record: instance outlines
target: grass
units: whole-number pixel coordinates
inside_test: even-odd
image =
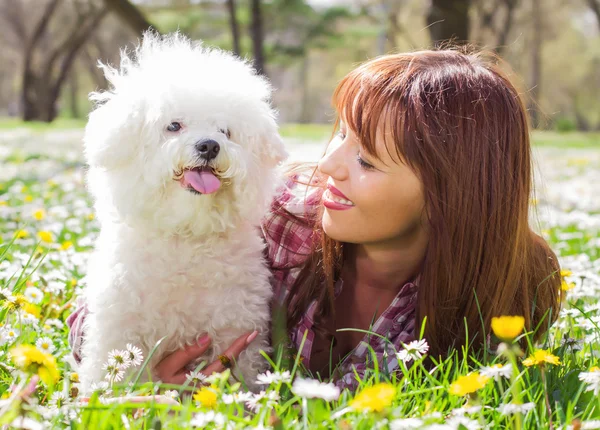
[[[188,397],[173,405],[150,402],[111,404],[108,399],[118,395],[156,393],[159,387],[145,383],[130,388],[124,381],[99,389],[86,406],[77,402],[78,381],[70,364],[65,319],[74,310],[75,299],[85,284],[86,262],[99,228],[82,178],[82,167],[65,154],[17,154],[8,146],[0,147],[0,327],[0,426],[14,427],[25,418],[54,428],[95,429],[221,428],[224,421],[231,428],[288,428],[395,429],[444,424],[448,428],[563,428],[570,425],[591,429],[600,418],[600,400],[579,377],[600,364],[600,314],[597,299],[600,293],[600,230],[600,201],[584,194],[598,182],[600,158],[591,156],[587,163],[570,163],[571,154],[543,150],[562,141],[554,134],[541,134],[542,163],[548,172],[547,187],[551,192],[537,203],[544,229],[543,234],[559,255],[562,267],[573,272],[564,276],[568,297],[565,309],[545,340],[534,348],[542,348],[560,359],[560,364],[525,366],[522,360],[533,351],[523,351],[525,357],[513,352],[461,359],[455,354],[428,371],[419,359],[393,376],[377,367],[367,373],[355,394],[344,390],[335,401],[318,398],[332,387],[293,388],[292,378],[309,377],[295,362],[283,369],[276,357],[273,370],[282,373],[279,380],[264,386],[264,394],[248,396],[247,403],[234,401],[238,386],[218,377],[199,397],[203,403]],[[513,366],[512,376],[467,383],[459,378],[495,364]],[[37,344],[49,350],[46,361],[36,364],[10,358],[15,346]],[[311,140],[330,134],[326,127],[286,125],[282,130],[284,135]],[[28,386],[41,370],[52,368],[54,360],[59,374],[57,381],[40,372],[53,385],[42,382]],[[595,142],[577,135],[564,136],[570,147],[591,148]],[[528,409],[521,414],[508,414],[507,407]],[[563,181],[571,181],[572,187],[563,191]],[[471,388],[474,392],[468,395],[460,395]],[[295,369],[289,377],[282,372]]]

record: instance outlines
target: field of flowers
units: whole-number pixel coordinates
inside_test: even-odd
[[[567,302],[545,343],[520,352],[512,340],[523,335],[520,318],[501,318],[494,321],[494,333],[505,342],[500,351],[489,354],[483,362],[460,360],[454,355],[428,371],[421,363],[427,351],[426,340],[409,345],[397,354],[403,372],[390,376],[373,369],[356,393],[340,392],[335,386],[298,375],[296,362],[287,369],[275,367],[259,378],[265,390],[257,394],[238,391],[238,384],[230,385],[226,374],[214,375],[208,385],[189,396],[181,396],[178,387],[156,387],[120,380],[118,366],[143,367],[143,358],[134,351],[117,351],[106,367],[111,373],[87,402],[80,397],[76,367],[70,356],[65,320],[74,308],[78,292],[85,284],[86,260],[99,228],[86,190],[80,145],[81,130],[64,130],[44,133],[19,129],[0,131],[0,428],[143,429],[180,428],[290,428],[393,429],[562,428],[583,429],[600,428],[600,304],[600,146],[582,145],[560,146],[561,139],[535,148],[537,166],[537,195],[531,202],[538,212],[531,222],[552,244],[561,261]],[[293,159],[316,159],[321,149],[320,145],[290,141]],[[121,400],[125,396],[147,396],[145,403]]]

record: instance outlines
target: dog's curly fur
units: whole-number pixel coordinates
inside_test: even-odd
[[[270,105],[271,87],[248,63],[224,51],[206,48],[178,34],[163,37],[149,32],[133,53],[123,52],[119,68],[101,65],[111,86],[111,90],[90,95],[98,103],[89,118],[84,137],[84,150],[89,167],[88,181],[101,227],[89,268],[84,296],[89,311],[84,328],[85,336],[80,374],[84,392],[105,376],[102,367],[112,349],[123,349],[128,342],[138,346],[147,355],[159,339],[165,338],[150,363],[150,370],[169,352],[194,342],[206,332],[211,336],[213,347],[204,359],[211,362],[239,336],[256,328],[260,335],[240,357],[237,367],[251,387],[264,362],[258,350],[268,351],[269,274],[262,257],[264,244],[259,234],[259,224],[267,209],[278,181],[277,166],[287,155],[277,129],[274,112]],[[179,180],[184,169],[197,166],[201,161],[194,144],[203,139],[213,139],[222,149],[210,165],[223,184],[215,194],[199,195],[182,186]],[[166,128],[173,120],[182,123],[182,131],[170,132]]]

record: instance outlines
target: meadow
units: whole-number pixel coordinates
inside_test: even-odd
[[[275,361],[271,370],[260,377],[264,390],[257,394],[247,393],[227,381],[227,374],[213,375],[209,385],[188,396],[180,396],[179,387],[161,387],[121,380],[112,374],[85,403],[79,397],[78,377],[67,340],[66,317],[74,310],[80,290],[86,283],[86,263],[99,228],[84,181],[85,168],[81,154],[81,123],[67,121],[58,126],[21,127],[16,123],[0,121],[0,428],[143,429],[223,428],[236,429],[338,428],[343,429],[410,429],[549,428],[587,429],[600,428],[600,206],[600,136],[535,132],[536,194],[532,198],[532,226],[550,242],[560,260],[566,298],[557,321],[543,341],[523,351],[516,347],[515,338],[528,337],[515,319],[500,318],[493,329],[505,346],[482,357],[461,359],[453,355],[429,369],[423,365],[427,339],[397,352],[402,371],[391,376],[376,368],[369,372],[355,393],[338,391],[333,385],[316,381],[303,373],[297,361],[284,368]],[[329,127],[288,125],[282,129],[294,159],[317,160],[330,131]],[[158,394],[144,404],[111,400],[118,396]],[[138,357],[128,365],[143,368]]]

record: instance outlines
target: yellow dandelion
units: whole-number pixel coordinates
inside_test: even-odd
[[[39,209],[35,211],[34,210],[33,216],[36,220],[40,221],[44,219],[46,215],[45,210],[43,209]]]
[[[594,366],[589,369],[589,372],[600,372],[600,367],[596,366]]]
[[[455,395],[462,396],[473,393],[480,389],[484,387],[490,378],[477,372],[473,372],[467,375],[459,377],[456,381],[451,384],[449,390],[450,393]]]
[[[32,345],[25,345],[20,345],[10,350],[10,357],[16,367],[27,373],[37,374],[44,383],[48,385],[53,385],[59,379],[59,374],[55,358],[50,354],[44,352]]]
[[[21,230],[17,230],[15,235],[17,239],[23,239],[28,237],[29,235],[29,233],[25,230],[19,229]]]
[[[39,233],[38,231],[38,236],[42,242],[48,243],[52,243],[53,241],[53,236],[51,232],[47,231],[40,231]]]
[[[568,291],[572,290],[575,286],[575,283],[573,282],[568,283],[564,280],[562,280],[561,285],[561,290],[564,291]]]
[[[62,243],[60,249],[62,250],[66,250],[72,247],[73,246],[73,242],[68,240],[63,242]]]
[[[17,293],[13,295],[14,299],[14,304],[18,307],[22,309],[23,308],[28,304],[30,303],[25,296],[25,295]]]
[[[491,327],[495,335],[500,339],[504,341],[511,341],[521,334],[524,328],[525,321],[524,317],[520,316],[501,316],[499,317],[493,317],[491,323]]]
[[[2,206],[6,206],[9,204],[4,200],[0,200],[0,207]]]
[[[80,381],[79,376],[77,372],[72,372],[69,377],[70,381],[76,383],[78,383]]]
[[[95,215],[92,213],[90,213],[86,218],[90,221],[94,220],[95,219]]]
[[[362,411],[375,411],[379,412],[391,405],[392,402],[396,394],[396,390],[394,386],[388,383],[380,383],[363,390],[348,404],[354,409]]]
[[[34,316],[39,319],[41,316],[41,308],[31,303],[27,302],[28,303],[24,303],[21,307],[23,311],[29,314]]]
[[[523,365],[529,367],[534,365],[538,365],[542,366],[546,363],[556,365],[560,365],[560,358],[552,354],[545,350],[537,350],[523,361]]]
[[[77,284],[77,279],[73,278],[69,281],[71,287],[75,287]]]
[[[217,399],[218,397],[215,388],[211,387],[202,387],[193,395],[193,399],[200,404],[200,406],[208,408],[214,408],[217,404]]]
[[[31,195],[27,195],[24,198],[24,200],[25,202],[29,202],[33,201],[33,197]]]
[[[561,277],[568,277],[573,275],[572,271],[567,269],[561,269],[560,274]]]

